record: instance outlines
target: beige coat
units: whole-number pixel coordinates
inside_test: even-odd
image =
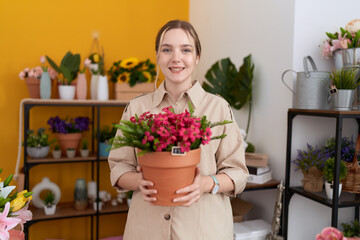
[[[157,206],[151,205],[143,200],[141,192],[135,191],[133,197],[126,224],[124,238],[126,240],[233,240],[233,223],[231,206],[228,195],[236,195],[244,190],[248,173],[245,163],[243,142],[238,125],[234,123],[212,128],[213,136],[227,134],[226,138],[219,140],[213,140],[207,145],[201,145],[201,158],[199,166],[203,175],[213,175],[221,173],[227,174],[234,182],[235,190],[228,194],[219,193],[215,195],[206,193],[195,203],[189,207],[175,206],[177,207]],[[215,122],[225,120],[234,120],[231,109],[227,102],[222,98],[204,91],[199,83],[195,82],[191,88],[181,96],[176,104],[164,88],[164,83],[154,92],[132,99],[124,111],[122,119],[127,120],[136,114],[140,115],[144,112],[149,111],[155,114],[160,112],[164,107],[173,106],[176,113],[180,113],[187,109],[187,102],[191,101],[195,110],[194,115],[200,117],[205,114],[208,120]],[[127,191],[116,186],[117,181],[125,172],[136,171],[137,161],[132,147],[123,147],[112,151],[109,155],[109,164],[111,171],[111,184],[119,191]]]

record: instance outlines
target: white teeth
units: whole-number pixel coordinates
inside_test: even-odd
[[[181,67],[170,67],[169,69],[172,71],[173,71],[177,72],[182,70],[185,68]]]

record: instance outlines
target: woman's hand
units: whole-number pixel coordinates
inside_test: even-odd
[[[185,206],[187,207],[191,206],[194,202],[198,201],[204,192],[204,177],[206,176],[201,176],[199,167],[196,168],[195,178],[193,184],[190,185],[176,191],[177,194],[180,194],[187,193],[187,195],[173,199],[174,202],[186,202],[180,206]]]
[[[137,170],[141,175],[141,178],[139,182],[139,188],[142,193],[143,197],[144,200],[150,203],[156,201],[156,198],[154,197],[149,196],[155,194],[158,192],[154,189],[149,189],[146,187],[153,186],[153,183],[150,181],[144,180],[142,172],[141,166],[139,166],[138,165]]]

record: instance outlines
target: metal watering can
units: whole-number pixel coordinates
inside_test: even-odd
[[[282,81],[289,90],[294,94],[293,103],[293,108],[300,109],[328,109],[330,102],[330,95],[329,91],[330,85],[330,79],[329,72],[321,71],[317,71],[317,68],[313,60],[309,55],[303,58],[304,72],[297,72],[293,70],[286,70],[282,75]],[[293,72],[297,74],[295,89],[292,89],[285,81],[284,77],[287,72]],[[308,66],[308,61],[310,62],[313,69],[313,71],[309,71]]]

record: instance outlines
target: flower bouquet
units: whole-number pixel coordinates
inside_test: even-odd
[[[154,87],[152,83],[155,79],[156,74],[155,65],[148,59],[145,61],[141,61],[136,58],[133,57],[126,59],[115,62],[113,64],[108,72],[111,81],[115,83],[115,99],[131,99],[141,94],[154,91]]]
[[[194,109],[189,101],[189,110],[179,114],[175,114],[172,107],[164,108],[161,113],[155,114],[148,112],[143,113],[139,118],[137,115],[131,117],[130,121],[121,120],[120,124],[114,124],[115,127],[121,130],[123,136],[117,136],[112,139],[112,150],[124,146],[136,147],[137,151],[138,161],[142,167],[144,178],[153,182],[158,192],[156,195],[157,200],[154,204],[166,206],[179,205],[183,203],[173,203],[171,199],[180,195],[175,194],[175,191],[188,185],[192,184],[195,176],[195,167],[200,161],[200,145],[208,144],[210,140],[225,138],[225,134],[219,136],[211,137],[211,128],[217,126],[231,123],[232,121],[225,120],[221,122],[211,123],[204,115],[200,118],[193,116]]]
[[[78,117],[74,119],[67,119],[69,118],[62,119],[58,116],[49,118],[47,123],[50,125],[50,129],[52,132],[57,134],[57,138],[63,155],[67,154],[66,153],[66,149],[71,148],[77,149],[79,145],[82,136],[82,132],[89,130],[89,126],[90,122],[88,117]]]
[[[32,213],[28,209],[29,203],[32,198],[32,192],[28,192],[25,190],[19,193],[12,191],[17,187],[9,185],[12,179],[13,175],[11,175],[2,182],[0,177],[0,239],[5,240],[9,240],[11,235],[15,233],[19,235],[24,236],[22,232],[23,224],[32,219]],[[18,225],[22,226],[21,227],[21,232],[13,229]],[[0,169],[0,173],[3,171]]]

